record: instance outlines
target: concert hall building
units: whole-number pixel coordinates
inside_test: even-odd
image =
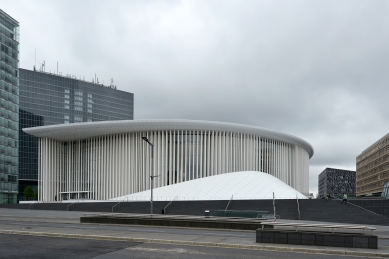
[[[314,154],[312,146],[303,139],[284,133],[259,127],[229,123],[205,121],[179,120],[120,120],[116,121],[89,122],[46,126],[22,129],[27,133],[39,138],[39,155],[40,159],[38,180],[39,181],[39,201],[53,201],[56,197],[60,201],[71,199],[109,200],[150,189],[150,175],[159,175],[154,180],[154,188],[176,184],[207,177],[242,171],[255,171],[270,174],[301,193],[306,194],[309,190],[309,160]],[[144,141],[143,137],[147,138],[149,142]]]

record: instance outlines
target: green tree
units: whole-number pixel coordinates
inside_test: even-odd
[[[24,191],[24,196],[26,199],[33,198],[34,196],[34,189],[30,186],[29,186],[25,188]]]
[[[33,198],[36,200],[38,200],[38,189],[34,189]]]

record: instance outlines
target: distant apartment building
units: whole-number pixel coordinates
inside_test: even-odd
[[[341,197],[345,193],[348,195],[353,196],[355,195],[356,187],[356,172],[347,170],[331,168],[327,168],[319,174],[318,179],[318,192],[319,198],[324,198],[329,194],[333,197]]]
[[[19,117],[18,113],[19,105],[19,23],[14,19],[0,9],[0,203],[16,203],[16,197],[18,190],[17,184],[18,168],[18,134],[19,124],[18,126]]]
[[[20,104],[19,113],[20,117],[19,136],[19,199],[22,199],[23,190],[28,186],[38,187],[38,138],[27,134],[21,130],[23,128],[61,124],[115,120],[132,120],[134,111],[134,95],[128,92],[117,90],[114,85],[106,86],[100,84],[77,79],[73,76],[63,76],[58,74],[48,73],[41,69],[38,71],[33,71],[25,69],[20,69]]]
[[[370,195],[378,196],[382,193],[384,185],[389,181],[389,133],[364,150],[361,154],[357,156],[356,161],[356,178],[357,196],[361,196]]]

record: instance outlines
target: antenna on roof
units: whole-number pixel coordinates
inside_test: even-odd
[[[34,68],[34,72],[36,69],[36,47],[35,49],[35,59]]]
[[[57,62],[57,76],[58,74],[58,60]]]
[[[116,87],[113,83],[114,79],[113,81],[113,76],[111,79],[111,84],[108,86],[112,89],[116,89]]]

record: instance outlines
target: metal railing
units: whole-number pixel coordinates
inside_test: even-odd
[[[297,207],[298,211],[298,218],[300,221],[300,215],[299,202],[298,197],[296,192]]]
[[[114,212],[114,208],[117,206],[119,206],[119,210],[120,208],[120,204],[126,200],[126,198],[122,200],[115,204],[112,208],[112,214]],[[127,200],[128,202],[128,197]]]
[[[352,203],[348,201],[347,202],[347,203],[356,207],[364,210],[376,215],[386,218],[388,218],[387,216],[383,215],[377,213],[362,207]]]
[[[273,191],[273,205],[274,217],[274,221],[275,223],[277,218],[276,217],[276,212],[275,199],[275,195]]]
[[[227,210],[233,198],[233,195],[232,195],[225,209],[225,212]]]
[[[179,197],[178,196],[174,196],[176,197],[168,203],[164,208],[163,210],[165,215],[166,213],[167,215],[168,208],[173,202],[175,200]]]
[[[67,211],[69,211],[69,208],[76,203],[72,203],[67,206]]]

